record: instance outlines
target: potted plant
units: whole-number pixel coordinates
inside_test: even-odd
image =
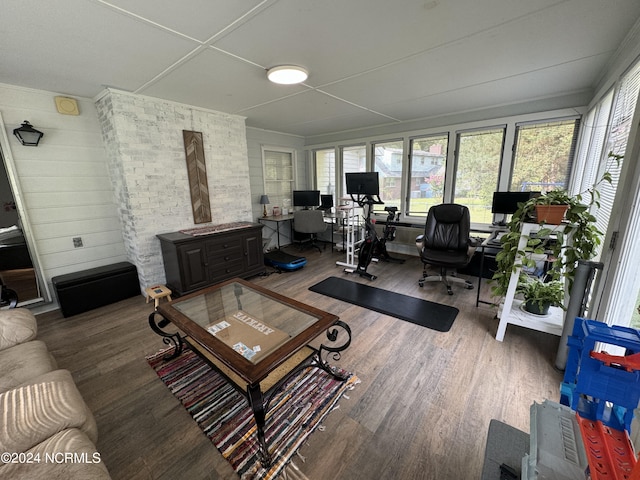
[[[533,254],[546,254],[552,260],[549,273],[550,277],[555,280],[563,278],[567,281],[567,289],[570,290],[574,278],[577,261],[581,259],[588,260],[594,257],[603,235],[596,226],[596,217],[590,212],[593,206],[599,208],[599,198],[598,185],[603,182],[611,183],[611,175],[607,170],[598,182],[585,192],[575,195],[559,190],[553,190],[521,204],[507,225],[509,231],[501,237],[502,250],[496,256],[497,269],[492,278],[493,282],[492,294],[497,297],[505,297],[512,272],[518,267],[535,267],[535,261],[531,258]],[[559,227],[548,227],[549,223],[536,215],[536,206],[566,205],[564,220]],[[521,236],[522,225],[527,222],[540,224],[541,228],[535,237],[529,237],[523,250],[518,248]],[[555,241],[549,244],[543,240],[551,234],[555,235]],[[619,163],[621,156],[610,153],[609,158]],[[521,258],[520,263],[516,263],[516,258]],[[570,237],[570,243],[564,240]]]
[[[547,315],[551,306],[560,307],[564,309],[563,303],[564,295],[564,283],[560,280],[556,280],[544,281],[536,277],[530,277],[523,275],[516,291],[522,294],[524,299],[523,307],[527,312],[538,315]]]

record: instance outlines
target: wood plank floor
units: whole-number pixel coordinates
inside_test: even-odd
[[[379,276],[374,282],[345,274],[334,262],[344,260],[343,254],[305,250],[308,264],[299,271],[252,278],[255,283],[336,314],[352,327],[353,342],[337,364],[356,373],[361,382],[325,421],[326,430],[315,432],[300,452],[307,460],[296,459],[296,463],[311,480],[404,479],[479,479],[489,423],[492,417],[529,432],[529,405],[547,398],[558,401],[562,375],[553,368],[559,338],[509,325],[504,342],[494,340],[497,322],[494,309],[486,305],[475,308],[476,293],[456,286],[452,297],[440,283],[416,284],[423,267],[417,257],[408,257],[404,264],[381,263],[371,265],[369,271]],[[154,307],[141,296],[65,319],[57,311],[39,315],[39,337],[46,342],[61,368],[70,369],[84,398],[96,417],[99,431],[98,447],[113,479],[237,479],[235,473],[147,364],[144,356],[163,348],[162,340],[149,329],[147,318]],[[460,311],[450,332],[440,333],[311,292],[308,287],[332,274],[389,290],[455,306]]]

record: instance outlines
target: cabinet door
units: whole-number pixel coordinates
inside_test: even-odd
[[[188,291],[206,286],[208,283],[206,261],[205,250],[203,242],[190,245],[184,245],[179,247],[180,265],[182,282],[184,291]]]
[[[245,271],[262,271],[264,268],[264,260],[262,246],[262,237],[260,233],[243,235],[242,240],[244,255]]]

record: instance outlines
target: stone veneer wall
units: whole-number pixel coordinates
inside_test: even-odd
[[[252,208],[244,117],[215,112],[152,98],[109,89],[95,101],[109,163],[109,170],[119,211],[128,259],[137,266],[141,288],[165,282],[164,268],[157,234],[195,227],[190,198],[182,130],[202,131],[213,224],[252,220]]]

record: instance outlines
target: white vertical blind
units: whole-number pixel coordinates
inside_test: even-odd
[[[600,102],[588,112],[583,128],[581,147],[576,164],[579,169],[574,173],[575,185],[574,193],[582,192],[592,187],[596,181],[601,159],[606,157],[604,146],[608,122],[610,115],[613,98],[613,90],[611,90]]]
[[[597,219],[596,227],[604,233],[608,226],[619,181],[623,163],[622,159],[618,164],[608,158],[609,152],[624,156],[628,140],[640,87],[640,63],[638,63],[621,78],[620,84],[615,95],[613,111],[604,151],[603,150],[597,179],[606,171],[610,172],[612,179],[611,185],[605,182],[599,186],[600,196],[600,208],[594,213]]]

